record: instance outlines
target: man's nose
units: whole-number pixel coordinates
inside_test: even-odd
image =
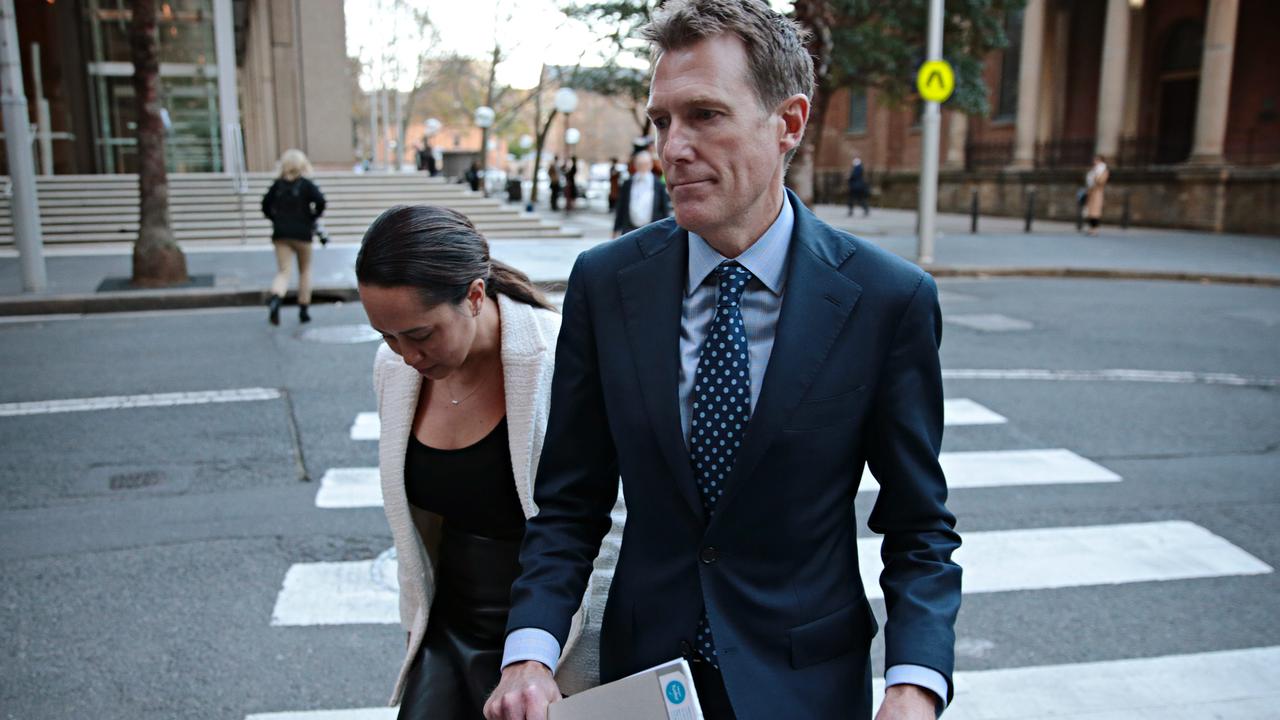
[[[691,161],[693,157],[693,147],[689,132],[682,124],[672,120],[665,133],[659,138],[660,148],[659,153],[665,165]]]

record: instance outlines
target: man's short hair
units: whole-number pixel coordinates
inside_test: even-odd
[[[763,0],[670,0],[655,12],[651,23],[642,29],[642,36],[655,47],[657,55],[673,50],[685,48],[701,40],[727,33],[737,36],[745,43],[749,64],[749,78],[765,111],[772,111],[784,100],[796,94],[803,94],[812,99],[815,86],[813,60],[806,46],[810,34],[796,22],[774,11]]]

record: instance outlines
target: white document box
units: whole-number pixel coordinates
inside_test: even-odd
[[[619,680],[582,692],[550,705],[549,720],[703,720],[688,663],[683,659],[677,659]]]

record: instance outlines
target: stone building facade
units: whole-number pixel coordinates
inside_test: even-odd
[[[304,150],[318,167],[350,167],[354,159],[348,89],[343,0],[165,0],[159,7],[160,98],[169,124],[166,151],[170,172],[226,172],[239,168],[243,157],[249,171],[272,170],[280,153],[293,146]],[[129,0],[14,0],[30,121],[37,126],[37,172],[52,174],[130,173],[136,171],[132,69],[128,38],[131,14]]]
[[[1280,27],[1280,4],[1271,0],[1028,0],[1025,9],[1005,19],[1012,44],[984,62],[991,115],[974,119],[944,108],[939,201],[942,210],[967,211],[976,193],[983,213],[1020,215],[1033,203],[1036,216],[1067,220],[1076,217],[1075,195],[1094,154],[1102,154],[1114,170],[1103,221],[1221,231],[1280,234],[1280,84],[1274,76],[1274,34]],[[819,197],[833,201],[844,193],[844,176],[855,154],[867,164],[880,204],[911,208],[916,202],[921,135],[913,110],[885,106],[873,91],[833,95],[819,158]]]

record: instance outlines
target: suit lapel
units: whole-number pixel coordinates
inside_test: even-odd
[[[642,393],[644,405],[663,455],[671,469],[678,490],[698,519],[703,516],[688,453],[682,434],[682,423],[679,408],[679,376],[681,320],[687,262],[687,233],[679,228],[668,234],[650,234],[638,240],[646,257],[639,262],[620,270],[617,275],[627,334]]]
[[[746,478],[750,477],[786,420],[809,388],[860,297],[861,287],[837,270],[856,249],[852,243],[820,222],[788,191],[796,216],[789,254],[785,288],[772,351],[758,400],[715,518],[721,517]]]

